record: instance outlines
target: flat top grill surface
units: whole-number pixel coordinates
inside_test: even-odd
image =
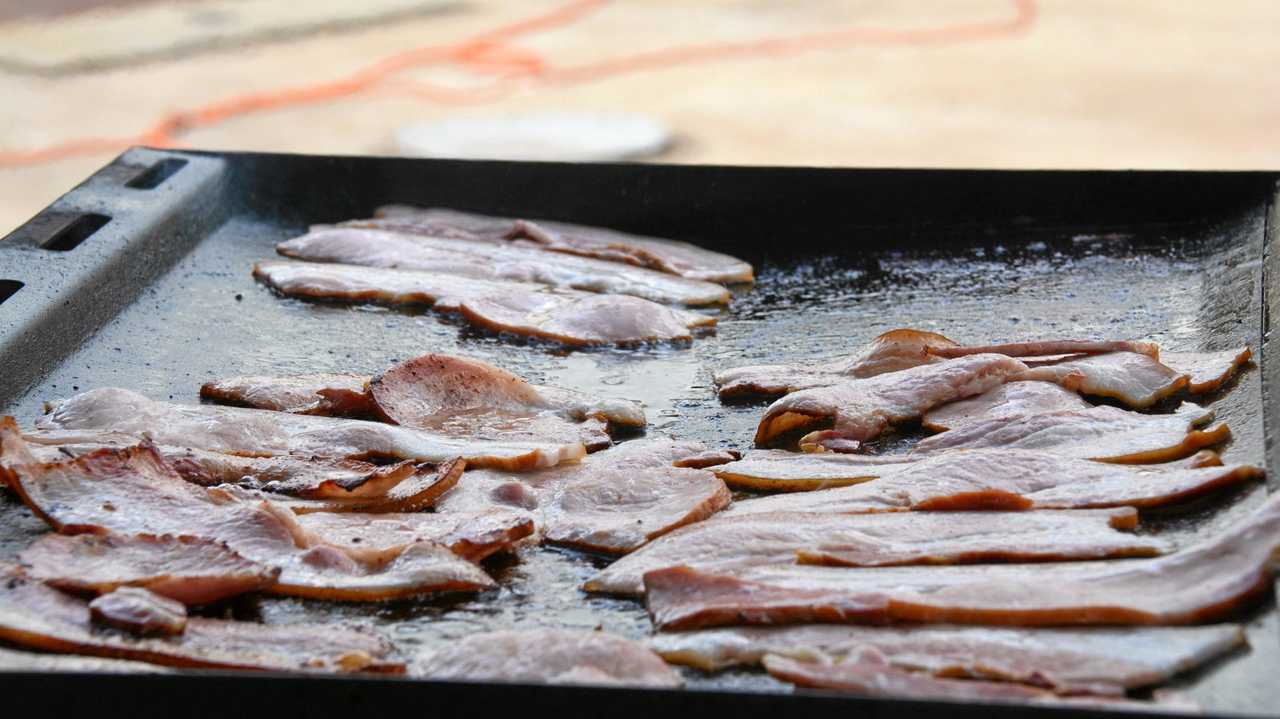
[[[712,371],[735,365],[835,359],[889,328],[910,327],[937,331],[959,341],[978,343],[1059,337],[1152,338],[1168,349],[1260,348],[1265,204],[1247,204],[1212,217],[1100,222],[1023,217],[1011,223],[885,223],[853,233],[835,221],[823,236],[690,235],[674,217],[669,235],[701,241],[756,263],[759,281],[720,313],[718,331],[687,346],[567,351],[557,346],[496,338],[429,311],[282,300],[252,280],[251,263],[275,257],[273,244],[304,231],[306,222],[341,218],[272,211],[230,183],[205,214],[187,226],[191,249],[174,253],[174,265],[140,286],[136,298],[88,340],[2,409],[27,426],[41,414],[43,402],[97,387],[119,385],[155,398],[194,402],[202,382],[231,375],[330,371],[374,373],[395,362],[429,351],[463,354],[492,362],[532,381],[644,401],[651,433],[698,440],[714,447],[748,448],[763,404],[721,405],[711,382]],[[279,623],[355,618],[377,624],[407,653],[481,630],[538,626],[598,628],[632,637],[647,637],[652,628],[639,602],[586,595],[576,588],[608,560],[572,550],[533,548],[488,564],[502,588],[484,595],[365,605],[264,597],[238,600],[228,610],[237,617]],[[1242,615],[1252,646],[1179,683],[1211,712],[1256,712],[1280,706],[1280,686],[1270,679],[1280,662],[1280,634],[1273,602]],[[1223,459],[1264,463],[1262,372],[1254,365],[1224,392],[1207,400],[1234,432]],[[1184,546],[1234,523],[1264,499],[1266,487],[1254,487],[1174,512],[1145,514],[1140,531],[1161,534]],[[46,527],[9,495],[0,500],[0,559],[9,559]],[[712,675],[686,671],[693,686],[755,690],[789,690],[760,672],[735,671]],[[880,451],[900,451],[922,435],[910,429],[880,441]],[[466,209],[510,212],[476,186]],[[525,214],[572,221],[600,220],[535,206]],[[428,187],[417,197],[379,197],[376,201],[436,202]]]

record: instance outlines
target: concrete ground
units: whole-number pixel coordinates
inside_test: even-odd
[[[347,96],[229,117],[174,135],[186,147],[324,153],[391,153],[393,132],[407,123],[448,116],[542,110],[628,111],[655,115],[675,130],[677,141],[660,162],[870,166],[1125,168],[1280,168],[1280,3],[1269,0],[1111,2],[1104,0],[950,0],[944,3],[896,3],[885,0],[637,0],[593,5],[563,24],[538,27],[470,62],[453,59],[385,75]],[[11,229],[103,163],[165,115],[252,93],[333,82],[391,55],[422,46],[452,46],[498,27],[560,8],[566,0],[431,2],[380,0],[353,17],[347,3],[316,3],[311,16],[280,13],[281,4],[249,0],[185,0],[169,4],[119,1],[86,11],[96,0],[65,0],[65,12],[33,14],[0,4],[0,233]],[[108,138],[91,152],[35,161],[18,153],[83,139]]]

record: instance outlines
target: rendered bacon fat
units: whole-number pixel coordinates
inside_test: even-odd
[[[484,330],[550,341],[573,346],[628,345],[660,341],[688,342],[694,329],[711,328],[717,323],[713,317],[628,296],[595,294],[525,283],[488,281],[437,273],[371,268],[349,265],[290,262],[262,262],[254,267],[254,276],[283,295],[294,297],[405,305],[428,304],[441,311],[459,313],[468,322]]]
[[[1070,512],[1038,511],[994,515],[982,512],[929,512],[860,514],[785,512],[715,517],[678,529],[621,558],[586,583],[586,590],[637,596],[643,593],[643,575],[652,570],[682,565],[713,574],[761,565],[803,563],[857,566],[1047,561],[1155,555],[1167,550],[1163,542],[1118,531],[1135,527],[1138,513],[1130,508]]]
[[[1045,451],[986,449],[942,452],[932,455],[912,455],[870,471],[881,478],[854,485],[741,500],[726,509],[724,517],[762,512],[798,511],[830,513],[867,513],[891,511],[1070,509],[1130,506],[1141,508],[1172,505],[1264,476],[1261,469],[1248,465],[1221,466],[1220,458],[1210,452],[1175,464],[1133,466],[1094,462]],[[788,452],[750,452],[743,461],[711,468],[721,476],[750,475],[774,482],[821,473],[866,474],[870,466],[862,460],[879,458],[854,455],[799,455]]]
[[[472,634],[447,647],[425,654],[410,664],[410,674],[437,679],[459,679],[566,684],[636,685],[660,687],[677,687],[683,684],[678,674],[647,647],[634,641],[602,632],[539,629]]]
[[[688,278],[723,283],[751,282],[754,278],[751,265],[736,258],[679,241],[629,234],[603,228],[542,220],[514,220],[435,208],[419,208],[400,205],[388,205],[378,209],[375,220],[346,223],[355,226],[369,226],[460,239],[483,240],[502,240],[548,250],[647,267]]]
[[[972,677],[1046,686],[1062,693],[1120,694],[1124,691],[1162,683],[1179,673],[1204,664],[1246,643],[1241,626],[1229,624],[1188,627],[1013,628],[942,626],[879,627],[823,624],[774,627],[740,627],[657,634],[648,644],[667,661],[711,671],[729,667],[758,665],[766,654],[798,658],[841,657],[863,646],[879,650],[893,666],[942,676]]]
[[[461,242],[424,235],[345,226],[320,229],[277,245],[279,254],[298,259],[389,269],[400,269],[447,274],[472,279],[537,283],[556,288],[636,297],[660,303],[696,306],[727,303],[731,294],[719,284],[680,277],[644,268],[590,258],[547,253],[529,247],[478,242]]]
[[[250,670],[315,671],[347,672],[352,671],[403,672],[403,665],[391,659],[392,646],[372,632],[347,626],[300,624],[278,626],[196,617],[189,618],[181,636],[165,638],[137,638],[94,630],[88,604],[27,577],[13,567],[0,564],[0,639],[31,649],[127,659],[178,667]]]
[[[875,438],[892,424],[917,419],[932,408],[957,400],[981,394],[1027,373],[1027,367],[1020,361],[996,354],[979,354],[860,379],[849,380],[840,384],[793,392],[769,406],[757,429],[755,441],[758,446],[765,447],[781,443],[790,435],[830,423],[833,429],[808,434],[799,441],[802,446],[812,443],[819,444],[829,438],[862,442]]]
[[[80,593],[104,594],[125,586],[139,587],[188,605],[198,605],[269,587],[277,581],[281,569],[248,560],[220,543],[188,536],[120,535],[115,534],[70,536],[51,534],[37,540],[18,556],[28,575],[64,590]]]
[[[674,467],[673,461],[705,451],[701,444],[656,438],[630,441],[588,456],[580,463],[517,476],[487,471],[468,472],[438,506],[440,512],[484,510],[495,507],[531,511],[548,542],[610,553],[626,553],[673,529],[708,517],[727,505],[731,496],[725,484],[709,471]]]
[[[1100,406],[1028,416],[1013,416],[970,423],[920,441],[910,452],[915,455],[955,450],[988,448],[1031,449],[1106,462],[1131,464],[1165,462],[1186,456],[1221,443],[1230,437],[1228,425],[1220,424],[1201,430],[1195,428],[1211,422],[1215,413],[1191,403],[1184,403],[1172,414],[1144,414],[1109,406]]]
[[[460,440],[435,433],[374,422],[299,415],[252,409],[156,402],[124,389],[104,388],[82,393],[62,402],[36,423],[40,429],[109,430],[148,438],[160,445],[185,447],[252,456],[317,456],[356,458],[376,457],[437,463],[463,456],[472,466],[521,471],[577,459],[586,452],[580,443],[565,444]]]
[[[1271,497],[1245,521],[1200,544],[1163,557],[1108,563],[1093,562],[955,567],[901,567],[858,569],[800,566],[778,566],[747,569],[733,575],[706,574],[684,567],[658,570],[645,574],[646,602],[655,623],[660,629],[686,629],[731,624],[778,624],[820,622],[881,623],[893,621],[1034,626],[1075,625],[1172,625],[1210,622],[1259,597],[1271,588],[1273,556],[1280,547],[1280,497]]]

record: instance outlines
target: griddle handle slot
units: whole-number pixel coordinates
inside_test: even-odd
[[[16,280],[0,279],[0,304],[2,304],[24,287],[24,283]]]
[[[178,172],[189,163],[186,159],[178,158],[166,158],[151,165],[125,183],[126,187],[133,189],[148,190],[154,189]]]

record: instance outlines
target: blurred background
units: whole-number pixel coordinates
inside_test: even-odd
[[[303,4],[258,0],[0,0],[0,234],[10,230],[129,145],[320,153],[790,165],[1113,168],[1280,168],[1280,2],[1265,0],[1214,2],[1070,0],[949,0],[929,3],[880,0],[517,0],[311,0]]]

